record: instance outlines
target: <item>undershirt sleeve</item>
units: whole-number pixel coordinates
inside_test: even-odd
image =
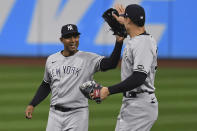
[[[101,71],[104,71],[115,68],[117,65],[120,59],[121,51],[123,43],[124,42],[116,42],[114,49],[112,53],[109,58],[106,57],[101,60],[100,67]]]
[[[133,89],[138,87],[143,84],[146,78],[147,78],[147,74],[146,74],[142,72],[138,72],[136,70],[133,74],[123,81],[115,85],[111,86],[108,87],[110,93],[111,94],[109,95],[118,93],[122,92],[125,92]]]
[[[41,102],[48,96],[51,91],[49,83],[47,83],[43,80],[36,93],[33,99],[32,100],[29,105],[31,105],[35,107],[37,105]]]

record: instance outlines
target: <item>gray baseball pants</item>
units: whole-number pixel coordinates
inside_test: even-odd
[[[63,111],[56,110],[52,107],[51,106],[49,113],[47,126],[46,131],[88,131],[88,122],[89,112],[88,108],[81,108],[66,112],[61,112]]]
[[[120,112],[118,117],[116,126],[115,131],[150,131],[150,130],[154,123],[157,119],[158,115],[158,103],[156,97],[154,93],[152,94],[145,93],[141,93],[136,95],[138,96],[135,98],[123,98],[123,101]]]

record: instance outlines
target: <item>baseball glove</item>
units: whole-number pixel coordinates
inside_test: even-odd
[[[80,86],[80,91],[82,92],[85,97],[91,100],[95,100],[97,104],[101,103],[100,95],[100,91],[102,87],[102,86],[94,81],[88,81],[84,83]],[[91,94],[92,94],[94,98],[92,98]]]
[[[118,17],[119,15],[119,14],[117,10],[112,8],[111,8],[107,10],[103,13],[103,14],[102,16],[105,21],[107,22],[110,27],[112,32],[113,32],[113,35],[118,35],[118,36],[126,38],[127,37],[127,33],[124,25],[119,23],[112,15],[113,14],[117,15]]]

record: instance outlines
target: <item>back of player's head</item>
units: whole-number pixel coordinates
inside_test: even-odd
[[[136,25],[141,27],[144,26],[145,22],[145,12],[143,7],[139,5],[135,4],[130,4],[132,5],[128,5],[125,10],[125,17],[129,17],[134,24],[136,24]]]
[[[65,38],[68,36],[73,35],[80,35],[80,32],[79,34],[78,29],[76,25],[72,24],[69,24],[62,26],[61,33],[62,37],[66,37]]]

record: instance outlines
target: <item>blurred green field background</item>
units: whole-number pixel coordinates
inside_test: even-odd
[[[40,66],[0,66],[0,131],[44,131],[47,123],[48,114],[49,106],[49,97],[36,107],[35,111],[33,115],[33,119],[29,120],[25,119],[24,113],[26,106],[32,98],[40,83],[42,81],[44,68]],[[151,131],[197,131],[197,69],[175,68],[159,68],[156,76],[156,80],[155,84],[156,88],[156,93],[159,103],[159,116],[157,121],[153,127]],[[117,115],[118,115],[121,104],[122,95],[120,94],[111,96],[100,105],[90,102],[90,112],[89,131],[113,131],[115,127]],[[116,69],[103,73],[97,73],[94,78],[99,82],[106,86],[109,85],[114,84],[120,81],[120,70]]]

